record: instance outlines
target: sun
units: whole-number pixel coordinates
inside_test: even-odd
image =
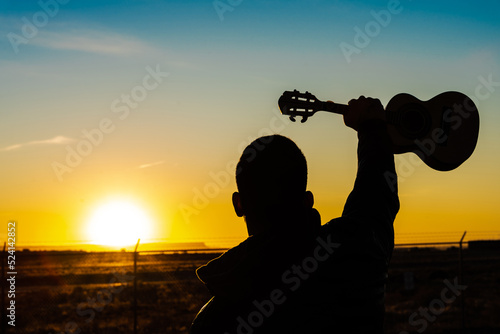
[[[93,244],[120,247],[134,245],[140,237],[140,239],[150,238],[152,233],[152,222],[149,216],[141,208],[131,201],[121,200],[113,200],[102,204],[96,209],[88,221],[87,230],[88,237]]]

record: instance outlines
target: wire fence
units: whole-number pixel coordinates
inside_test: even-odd
[[[32,251],[20,251],[16,253],[18,270],[13,298],[8,296],[11,289],[6,271],[2,269],[2,320],[2,333],[187,333],[191,322],[199,310],[211,297],[204,285],[196,278],[195,269],[221,253],[225,249],[141,251],[136,248],[134,252]],[[466,333],[499,333],[500,289],[500,241],[469,241],[461,243],[457,241],[447,243],[412,243],[397,245],[391,263],[386,294],[386,333]],[[9,324],[9,307],[13,299],[15,303],[15,327]],[[2,262],[6,261],[6,254],[4,250]]]

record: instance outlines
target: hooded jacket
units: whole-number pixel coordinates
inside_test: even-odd
[[[370,120],[361,124],[358,130],[358,170],[354,187],[347,200],[341,216],[321,225],[319,213],[313,208],[306,217],[287,217],[288,220],[308,220],[305,224],[290,223],[294,228],[282,228],[288,225],[281,223],[263,233],[249,237],[243,242],[197,270],[198,277],[214,296],[199,312],[193,322],[190,333],[250,334],[263,333],[383,333],[384,309],[384,292],[388,266],[394,245],[393,221],[399,209],[394,161],[389,137],[384,123],[378,120]]]

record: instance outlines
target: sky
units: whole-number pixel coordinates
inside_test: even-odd
[[[323,224],[340,215],[356,174],[356,133],[344,125],[340,115],[318,113],[306,123],[293,123],[280,114],[276,102],[284,90],[312,91],[320,99],[344,103],[361,95],[379,98],[385,106],[394,95],[405,92],[425,101],[444,91],[459,91],[469,96],[479,108],[480,130],[476,151],[463,165],[453,171],[441,172],[430,169],[409,153],[396,156],[401,207],[395,222],[396,242],[458,241],[465,230],[468,238],[500,238],[500,150],[500,114],[500,3],[496,1],[286,1],[234,0],[208,1],[97,1],[61,0],[21,1],[7,0],[0,2],[0,190],[0,220],[6,225],[0,236],[7,240],[7,222],[15,220],[17,246],[89,244],[137,228],[144,242],[171,242],[200,241],[209,244],[234,244],[246,238],[245,222],[234,214],[230,195],[235,191],[234,166],[244,147],[259,136],[277,132],[294,140],[307,157],[309,170],[308,189],[315,193],[315,207],[320,211]],[[132,217],[149,230],[133,225],[106,226],[106,221],[116,219],[116,211],[95,219],[111,203],[121,203],[121,209],[133,206],[142,215],[126,212],[121,220]]]

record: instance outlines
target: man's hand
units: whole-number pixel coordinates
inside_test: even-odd
[[[367,98],[361,96],[357,99],[353,99],[348,102],[349,107],[348,111],[344,115],[344,121],[345,125],[352,128],[357,131],[360,124],[367,120],[372,119],[380,119],[386,122],[386,114],[382,105],[379,99]]]

